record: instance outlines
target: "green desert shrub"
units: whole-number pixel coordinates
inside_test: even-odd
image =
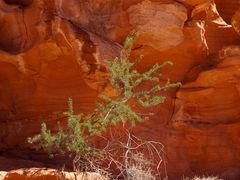
[[[64,113],[67,118],[67,127],[61,127],[59,122],[58,132],[53,133],[44,122],[41,127],[40,134],[37,135],[28,139],[28,143],[34,143],[39,148],[45,149],[51,154],[66,154],[76,156],[93,156],[98,157],[102,156],[101,149],[98,149],[91,147],[90,142],[92,137],[101,136],[103,132],[107,131],[109,126],[116,126],[120,124],[123,124],[125,128],[129,129],[135,126],[137,122],[142,122],[147,118],[135,112],[133,103],[128,103],[133,101],[145,108],[156,106],[164,102],[165,97],[159,94],[161,91],[165,91],[169,89],[179,87],[181,83],[172,83],[168,80],[164,85],[160,86],[159,83],[161,76],[160,69],[168,65],[172,65],[172,63],[168,61],[162,64],[156,64],[146,72],[141,73],[137,71],[135,67],[137,63],[143,59],[143,55],[134,61],[130,61],[130,57],[134,41],[138,34],[137,32],[133,31],[127,37],[118,57],[107,61],[110,76],[109,77],[109,81],[114,91],[114,97],[100,96],[100,101],[96,103],[96,108],[91,114],[74,114],[72,99],[69,99],[68,106],[68,111]],[[141,85],[146,82],[151,82],[152,86],[147,89],[142,90],[138,90]],[[151,113],[148,114],[150,117]]]

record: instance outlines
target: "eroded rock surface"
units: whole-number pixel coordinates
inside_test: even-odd
[[[54,130],[56,122],[64,119],[62,112],[66,110],[68,97],[73,98],[76,112],[88,113],[92,110],[99,94],[108,92],[107,68],[104,60],[117,56],[122,43],[127,34],[134,28],[141,33],[135,44],[131,58],[135,58],[141,54],[145,54],[145,59],[139,63],[137,67],[139,71],[144,71],[155,64],[170,60],[174,63],[174,67],[169,67],[163,70],[163,80],[181,81],[184,85],[178,90],[166,93],[167,100],[164,105],[151,109],[156,114],[148,122],[139,125],[136,131],[139,135],[163,142],[166,146],[169,178],[179,178],[183,175],[208,174],[216,174],[236,180],[240,177],[240,133],[240,102],[239,71],[240,67],[239,6],[238,1],[231,1],[191,0],[98,0],[94,1],[60,0],[0,0],[0,151],[10,152],[27,149],[26,138],[38,132],[41,124],[45,120]],[[26,153],[22,156],[27,158]]]
[[[100,175],[97,173],[76,173],[70,172],[58,171],[54,169],[34,168],[30,168],[32,169],[21,169],[13,171],[8,172],[5,176],[4,180],[15,180],[19,179],[24,180],[38,180],[42,179],[47,180],[56,180],[60,179],[65,180],[72,180],[76,179],[87,180],[107,180],[109,179],[105,177]]]

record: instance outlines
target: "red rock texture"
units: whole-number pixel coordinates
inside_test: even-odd
[[[173,67],[164,69],[164,80],[181,81],[184,85],[178,90],[166,93],[167,100],[164,105],[151,109],[156,114],[148,122],[139,125],[135,132],[142,136],[165,143],[168,165],[168,172],[171,178],[178,178],[184,175],[207,174],[215,174],[235,180],[240,178],[240,125],[240,88],[239,84],[240,70],[239,4],[237,0],[226,1],[220,0],[213,1],[209,0],[90,0],[83,1],[71,0],[66,1],[60,0],[0,0],[0,150],[6,152],[21,149],[26,149],[26,138],[38,132],[41,122],[46,121],[53,129],[56,122],[63,119],[62,112],[66,110],[68,96],[72,97],[76,111],[85,113],[92,110],[99,94],[108,92],[107,68],[103,61],[116,56],[126,35],[133,29],[139,30],[140,36],[135,43],[132,58],[144,53],[145,58],[137,67],[141,72],[155,64],[170,60],[174,63]]]
[[[8,172],[5,176],[4,180],[48,180],[60,180],[58,179],[67,180],[79,179],[86,180],[107,180],[109,179],[105,177],[93,172],[93,173],[88,172],[86,173],[80,173],[66,172],[58,170],[53,169],[41,168],[33,168],[29,169],[21,169],[13,171]]]
[[[213,68],[201,72],[195,81],[184,84],[177,93],[176,96],[177,96],[175,109],[175,114],[172,119],[173,125],[180,135],[176,134],[179,144],[175,146],[176,141],[169,139],[169,148],[176,147],[181,151],[188,152],[183,156],[187,156],[191,157],[190,163],[186,169],[196,168],[198,166],[198,170],[203,172],[209,169],[213,172],[215,172],[222,168],[222,172],[231,172],[227,168],[237,166],[233,170],[236,174],[231,177],[236,179],[238,175],[239,159],[239,134],[240,130],[239,115],[240,110],[239,107],[239,66],[240,50],[238,46],[231,46],[225,48],[221,54],[223,60]],[[203,163],[199,163],[199,158]],[[219,163],[219,159],[221,159],[221,163]]]

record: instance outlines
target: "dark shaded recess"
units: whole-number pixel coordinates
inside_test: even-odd
[[[22,47],[20,41],[19,43],[15,43],[15,45],[12,41],[12,40],[5,42],[7,41],[2,41],[1,37],[0,40],[0,50],[7,52],[11,54],[18,54],[22,51]]]
[[[231,19],[234,14],[240,7],[240,1],[238,0],[215,0],[216,6],[219,13],[222,18],[229,24],[231,24]]]
[[[82,41],[84,42],[82,49],[82,58],[86,61],[90,68],[89,74],[94,73],[99,70],[103,72],[107,72],[106,68],[104,66],[98,65],[96,60],[93,54],[96,52],[96,47],[90,38],[89,34],[85,31],[79,27],[77,26],[79,25],[72,23],[74,22],[69,21],[69,22],[72,26],[73,30],[74,29],[76,37]]]
[[[16,40],[16,36],[13,36],[12,33],[17,27],[18,26],[14,26],[12,27],[7,25],[6,22],[2,22],[0,19],[0,25],[1,23],[0,30],[0,34],[3,34],[0,37],[0,50],[2,50],[11,54],[17,54],[21,52],[24,48],[23,46],[24,42],[24,40],[20,39]],[[17,35],[19,35],[18,33]]]
[[[4,0],[5,3],[10,4],[19,5],[24,6],[28,6],[32,4],[33,0]]]

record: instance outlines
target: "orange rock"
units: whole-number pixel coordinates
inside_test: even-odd
[[[122,43],[127,34],[133,29],[137,29],[141,33],[135,43],[131,58],[132,60],[142,54],[146,57],[137,65],[137,69],[142,72],[148,69],[155,64],[170,60],[174,63],[174,67],[168,67],[163,70],[162,83],[169,78],[173,81],[180,81],[184,84],[180,89],[164,93],[168,98],[164,105],[145,110],[137,109],[142,113],[150,110],[156,114],[148,121],[138,126],[135,131],[138,135],[163,142],[166,146],[169,176],[178,180],[182,175],[209,174],[219,174],[230,179],[240,179],[238,174],[240,153],[239,140],[239,67],[239,13],[235,11],[238,1],[220,1],[194,0],[134,0],[115,1],[111,0],[81,1],[72,0],[66,1],[48,1],[44,0],[32,1],[22,1],[6,1],[12,5],[0,0],[0,150],[24,155],[18,149],[26,150],[26,138],[38,132],[41,123],[45,120],[54,131],[57,121],[65,121],[62,113],[67,107],[67,98],[73,97],[76,112],[88,113],[93,109],[99,94],[112,94],[108,82],[108,71],[105,60],[117,56]],[[141,88],[150,87],[146,82]],[[233,27],[229,26],[231,18]],[[29,157],[30,153],[23,156]]]
[[[239,177],[239,172],[234,170],[239,166],[239,135],[237,135],[240,129],[239,116],[240,111],[239,106],[240,99],[239,82],[240,55],[239,47],[226,47],[221,53],[224,60],[216,66],[216,68],[207,70],[200,73],[196,81],[183,85],[177,93],[176,110],[173,119],[173,125],[180,134],[180,136],[176,135],[173,137],[177,139],[173,144],[171,138],[169,138],[169,149],[173,148],[172,146],[178,147],[179,150],[185,152],[184,156],[191,160],[186,168],[186,171],[192,170],[194,175],[194,171],[199,172],[206,170],[210,167],[212,172],[222,171],[220,175],[235,179]],[[233,168],[232,173],[226,169],[231,166]],[[174,145],[177,140],[180,144],[178,146]],[[199,163],[200,158],[204,165]],[[221,160],[221,164],[216,164]]]
[[[38,22],[41,17],[41,9],[42,7],[40,1],[34,1],[32,5],[25,9],[21,9],[16,6],[7,5],[1,1],[0,4],[1,13],[0,18],[0,49],[10,53],[15,54],[23,52],[33,46],[33,44],[39,41],[43,40],[42,30],[44,27],[43,23]]]
[[[239,24],[240,20],[240,9],[238,9],[232,18],[231,23],[235,31],[239,34],[240,34],[240,22]]]
[[[212,2],[212,0],[176,0],[178,1],[188,5],[193,6],[201,5],[207,3]]]
[[[207,42],[207,45],[209,49],[209,55],[216,60],[218,52],[225,46],[228,45],[238,44],[237,43],[239,40],[239,35],[235,32],[233,28],[224,21],[219,13],[215,4],[211,2],[202,5],[196,6],[191,13],[192,19],[200,21],[204,20],[205,37]]]
[[[239,68],[240,68],[239,58],[240,59],[240,47],[228,47],[230,48],[225,48],[221,54],[221,57],[225,59],[215,67],[216,68],[201,72],[195,82],[184,84],[176,95],[180,100],[184,98],[184,112],[188,113],[188,116],[191,117],[191,121],[198,121],[212,124],[225,123],[231,123],[238,122],[239,105],[240,96],[239,91],[239,82],[238,78],[236,78],[240,76]]]
[[[140,37],[138,38],[137,43],[145,46],[149,46],[158,50],[159,51],[173,47],[181,43],[184,39],[184,35],[182,31],[183,24],[187,17],[187,12],[185,7],[179,4],[175,3],[169,3],[153,2],[145,0],[141,3],[132,6],[127,10],[129,19],[129,23],[140,33]]]
[[[48,180],[59,180],[57,179],[68,180],[80,179],[87,180],[107,180],[109,179],[97,173],[92,173],[88,172],[84,173],[73,173],[69,172],[59,171],[53,169],[39,168],[32,168],[30,169],[21,169],[8,172],[5,177],[4,180],[43,180],[41,179]]]
[[[231,21],[232,17],[239,8],[240,4],[240,2],[237,0],[225,1],[219,0],[215,0],[216,6],[218,11],[223,19],[229,24],[231,24]]]

